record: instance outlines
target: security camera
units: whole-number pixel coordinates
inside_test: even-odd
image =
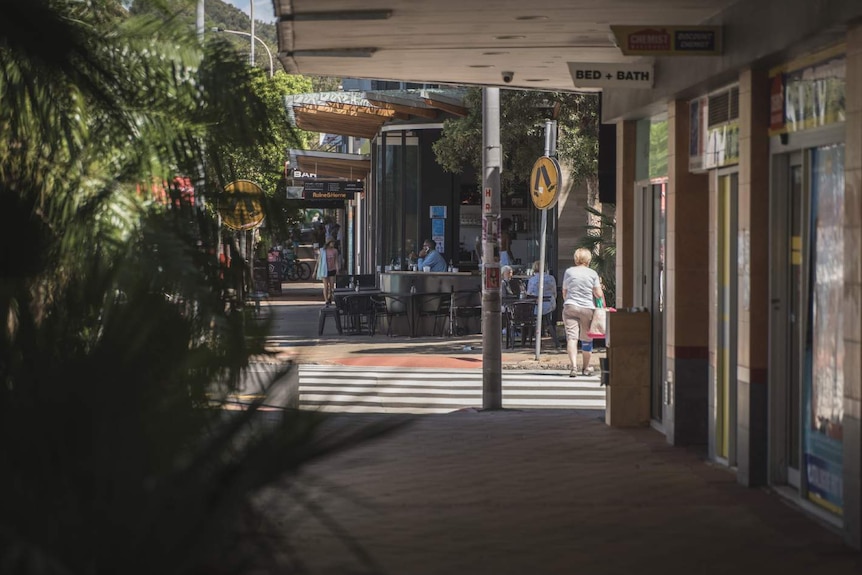
[[[502,78],[505,83],[511,83],[514,77],[514,72],[509,71],[506,71],[502,72]]]

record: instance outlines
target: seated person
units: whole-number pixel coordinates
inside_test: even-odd
[[[520,296],[522,289],[521,280],[513,277],[513,270],[511,266],[507,265],[503,265],[501,268],[501,277],[502,281],[501,285],[502,289],[502,295],[505,297],[516,297]]]
[[[540,265],[540,261],[536,260],[532,265],[533,274],[528,281],[526,293],[537,298],[539,294],[540,277],[542,282],[543,297],[542,308],[542,323],[543,329],[548,328],[554,344],[555,348],[559,347],[555,323],[553,318],[556,307],[557,286],[555,278],[546,270],[542,276],[539,275]]]
[[[447,269],[447,265],[442,255],[436,250],[436,242],[431,239],[426,239],[423,244],[423,248],[418,255],[418,270],[423,271],[425,266],[430,267],[430,271],[435,272],[445,272]]]

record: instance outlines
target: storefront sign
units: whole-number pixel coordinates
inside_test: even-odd
[[[678,56],[711,55],[718,55],[722,53],[722,26],[657,26],[653,27],[633,26],[610,26],[618,46],[624,55],[674,55]]]
[[[569,62],[568,67],[575,87],[580,88],[600,87],[629,88],[650,89],[653,85],[653,64],[618,64]]]
[[[335,180],[310,180],[303,183],[303,195],[304,199],[322,200],[348,200],[353,199],[356,193],[363,193],[365,184],[361,181]]]

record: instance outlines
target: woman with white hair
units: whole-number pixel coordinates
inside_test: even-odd
[[[562,294],[564,299],[563,318],[567,336],[567,351],[571,365],[570,377],[578,376],[577,365],[577,352],[579,339],[581,343],[582,360],[581,375],[591,375],[593,371],[590,362],[592,350],[592,339],[587,335],[597,301],[603,301],[604,297],[599,276],[596,271],[589,267],[592,255],[587,248],[577,248],[574,253],[574,265],[566,270],[562,283]]]
[[[501,268],[501,280],[502,296],[512,296],[516,297],[520,295],[520,281],[513,277],[513,268],[508,265],[503,265]]]

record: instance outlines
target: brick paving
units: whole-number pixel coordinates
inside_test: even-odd
[[[299,479],[308,499],[339,526],[324,523],[317,514],[297,508],[290,490],[270,490],[263,500],[273,520],[284,527],[284,536],[311,574],[470,575],[681,573],[688,574],[862,574],[862,554],[845,545],[840,535],[769,489],[740,487],[733,472],[704,460],[704,447],[669,447],[663,435],[650,428],[622,429],[608,427],[597,411],[561,410],[466,410],[443,415],[416,416],[399,432],[307,466]],[[276,312],[274,345],[299,361],[380,361],[380,357],[451,361],[445,347],[462,344],[445,341],[410,341],[382,336],[327,345],[316,341],[316,315],[312,337],[300,332],[308,306],[286,296],[285,301],[272,301]],[[386,416],[338,415],[333,423],[359,426]],[[508,368],[530,359],[531,350],[503,357]]]

